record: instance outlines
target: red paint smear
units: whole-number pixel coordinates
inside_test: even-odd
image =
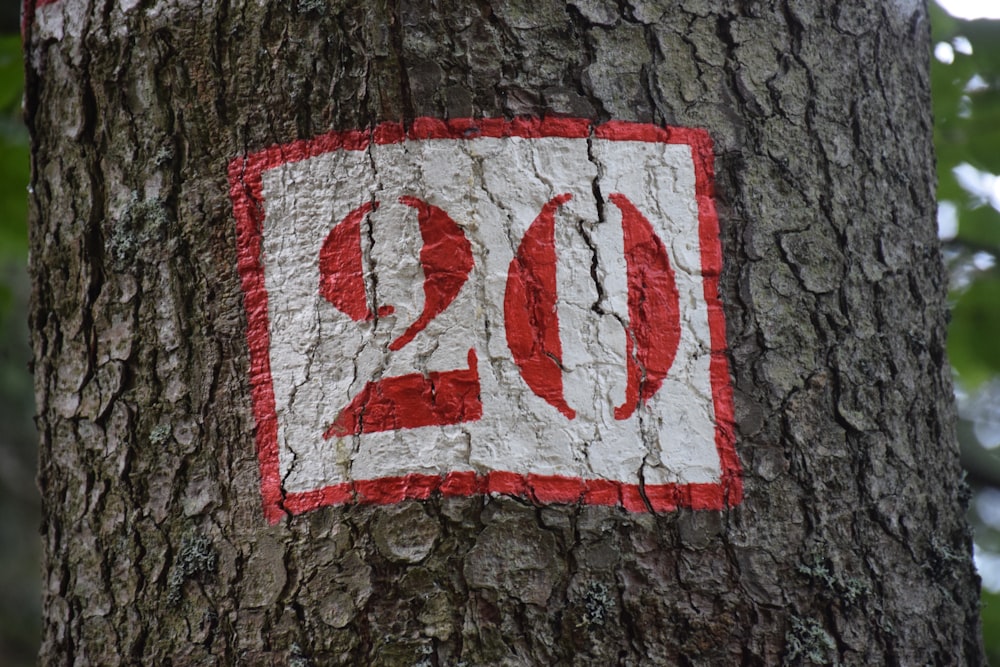
[[[594,138],[621,141],[638,141],[650,143],[690,143],[678,139],[677,131],[685,128],[667,128],[651,125],[617,121],[610,121],[594,128]]]
[[[561,361],[562,354],[556,303],[556,254],[554,240],[554,222],[556,209],[571,198],[571,194],[563,194],[550,199],[525,233],[514,257],[509,266],[504,302],[505,329],[508,346],[524,380],[535,394],[542,398],[569,419],[575,418],[575,412],[564,400]]]
[[[528,474],[526,483],[531,493],[531,497],[538,503],[572,503],[579,502],[584,495],[585,489],[584,481],[580,478],[563,476]]]
[[[378,206],[378,202],[368,202],[352,211],[330,231],[321,248],[319,261],[320,275],[320,294],[339,310],[356,321],[371,321],[374,315],[367,303],[363,272],[361,237],[361,221]],[[393,312],[391,305],[379,308],[379,315],[387,315]]]
[[[694,483],[683,487],[683,495],[680,500],[680,504],[684,506],[697,507],[725,506],[727,502],[724,496],[724,487],[719,484],[699,483]]]
[[[588,504],[609,506],[613,506],[621,504],[622,489],[623,484],[612,481],[600,479],[589,479],[584,481],[584,490],[583,501]]]
[[[625,402],[614,410],[615,418],[621,420],[630,417],[640,401],[645,402],[659,390],[674,360],[680,338],[679,297],[673,272],[663,242],[656,234],[647,218],[622,194],[612,193],[609,198],[621,211],[627,272],[629,327],[626,337],[627,388]]]
[[[411,474],[406,476],[396,477],[385,477],[372,480],[364,480],[358,481],[354,484],[357,495],[359,501],[376,504],[390,504],[399,502],[406,499],[427,499],[441,485],[441,478],[437,476]]]
[[[710,498],[692,493],[691,502],[709,502],[718,507],[732,507],[742,502],[743,494],[742,471],[735,448],[735,419],[732,390],[728,365],[725,316],[719,297],[718,283],[723,261],[718,219],[714,203],[714,174],[713,167],[714,153],[710,136],[706,132],[686,129],[682,135],[684,142],[691,146],[696,178],[695,188],[699,215],[699,236],[705,301],[707,305],[711,346],[710,373],[716,424],[716,444],[722,472],[717,495]]]
[[[386,122],[375,127],[372,132],[372,136],[375,144],[380,145],[402,143],[406,138],[406,130],[402,123]]]
[[[345,504],[353,501],[355,497],[352,483],[344,483],[311,491],[287,494],[284,499],[284,509],[293,514],[305,512],[320,506]],[[283,512],[279,511],[277,518],[283,517]]]
[[[476,475],[476,473],[471,471],[461,471],[459,472],[451,472],[445,475],[441,487],[441,493],[445,496],[470,496],[479,493],[485,492],[485,478]]]
[[[527,476],[513,472],[499,471],[492,471],[486,475],[486,488],[489,493],[499,494],[522,497],[527,495],[528,485],[528,481]]]
[[[444,497],[468,497],[487,493],[528,499],[539,504],[570,504],[580,502],[591,505],[613,506],[620,505],[626,510],[636,512],[668,512],[683,507],[705,510],[717,510],[727,506],[722,486],[718,484],[674,484],[637,486],[609,480],[537,475],[498,471],[482,475],[469,471],[457,471],[442,475],[409,474],[343,483],[305,492],[287,493],[282,504],[283,510],[295,515],[323,506],[353,503],[380,504],[393,504],[406,500],[424,500],[437,493]],[[278,520],[284,514],[279,511]]]
[[[446,425],[479,420],[482,414],[477,358],[474,348],[468,351],[469,369],[438,372],[432,372],[427,375],[416,373],[384,378],[367,384],[341,412],[322,436],[326,439],[333,437],[436,425]]]
[[[674,511],[680,504],[679,499],[681,486],[676,485],[647,485],[642,488],[650,507],[657,511]]]
[[[473,267],[471,244],[462,230],[445,211],[414,197],[405,196],[400,198],[400,202],[417,209],[419,226],[423,242],[420,255],[424,276],[423,288],[425,297],[422,313],[403,334],[389,345],[390,350],[399,350],[407,344],[437,316],[445,310],[457,296]]]
[[[277,422],[269,355],[270,346],[267,295],[264,283],[264,272],[261,264],[263,208],[261,169],[249,159],[236,158],[229,165],[230,192],[237,224],[237,264],[244,296],[244,306],[247,313],[248,327],[247,335],[250,360],[249,376],[256,427],[257,448],[261,471],[261,489],[265,519],[272,524],[277,523],[284,515],[277,437]]]
[[[642,512],[649,511],[650,507],[654,510],[658,509],[652,506],[648,506],[638,485],[623,485],[621,489],[621,499],[622,505],[626,510],[634,512]],[[647,494],[651,487],[645,487]],[[673,508],[664,508],[668,510]]]
[[[742,473],[735,447],[733,399],[726,354],[724,314],[718,296],[718,279],[722,266],[719,227],[714,202],[713,147],[708,133],[700,129],[657,126],[616,121],[595,126],[585,119],[454,119],[446,121],[418,118],[405,133],[400,123],[384,123],[368,131],[334,131],[309,140],[301,140],[235,158],[229,165],[230,193],[237,225],[237,260],[247,313],[251,392],[256,424],[256,442],[261,471],[261,489],[265,519],[273,525],[287,515],[357,500],[351,483],[333,485],[312,491],[284,493],[281,487],[275,406],[270,370],[267,301],[261,257],[261,225],[264,217],[261,172],[281,165],[337,150],[364,150],[370,144],[394,144],[408,139],[461,139],[481,137],[540,137],[597,138],[620,141],[640,141],[690,145],[695,168],[702,269],[711,340],[710,374],[716,422],[716,444],[722,471],[720,483],[644,485],[651,504],[647,506],[637,485],[598,479],[584,479],[583,503],[599,505],[620,505],[631,512],[666,511],[680,506],[700,510],[718,510],[739,504],[743,497]],[[445,475],[438,492],[444,495],[463,496],[492,492],[524,496],[529,484],[526,476],[508,472],[483,476],[468,472],[452,472]],[[382,480],[368,480],[371,489],[380,486]],[[424,493],[424,487],[412,487],[413,493]],[[380,497],[396,497],[390,493],[373,495]],[[404,484],[403,495],[411,492]],[[489,480],[498,480],[492,489]]]

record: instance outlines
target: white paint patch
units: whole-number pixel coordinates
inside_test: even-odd
[[[704,233],[696,190],[696,163],[688,144],[618,139],[508,136],[467,139],[434,138],[370,144],[360,150],[333,149],[261,168],[262,225],[259,267],[242,268],[248,295],[254,292],[247,271],[259,271],[266,297],[267,362],[271,376],[256,381],[258,429],[271,415],[262,405],[262,383],[273,391],[274,443],[260,442],[266,488],[269,447],[274,448],[282,498],[348,486],[361,480],[474,473],[482,480],[497,472],[647,487],[697,485],[720,485],[728,467],[719,454],[730,443],[717,425],[717,405],[730,406],[727,372],[722,387],[712,383],[713,332],[702,269],[704,236],[718,250],[716,237]],[[373,417],[387,405],[367,402],[352,423],[341,412],[365,397],[366,385],[403,379],[435,383],[433,399],[417,390],[394,394],[389,406],[411,405],[411,416]],[[643,313],[673,294],[679,328],[673,360],[655,388],[652,369],[629,401],[629,358],[653,367],[669,353],[666,310]],[[449,393],[442,381],[449,373],[477,383],[458,413],[445,411],[413,426]],[[650,241],[628,256],[624,219],[630,202],[637,212],[629,229],[643,230],[642,218],[662,245]],[[673,275],[675,293],[654,268],[634,277],[658,246]],[[554,211],[550,243],[527,249],[547,206]],[[435,299],[446,306],[407,342],[400,338]],[[429,286],[449,271],[460,273],[466,251],[471,268],[443,291]],[[510,299],[511,285],[530,273],[541,281],[519,298]],[[320,256],[325,243],[339,251],[339,263],[324,265]],[[319,287],[333,270],[340,277],[332,297]],[[421,218],[421,205],[445,213],[433,224]],[[556,311],[530,308],[534,297],[552,300]],[[325,501],[303,500],[297,507],[346,501],[336,492]],[[251,348],[255,346],[254,327],[265,320],[250,312]],[[438,242],[448,249],[434,257],[423,255]],[[555,270],[546,272],[545,252],[554,254]],[[358,225],[355,235],[346,232],[353,211]],[[326,241],[339,224],[338,242]],[[526,360],[541,345],[546,353]],[[545,381],[558,387],[546,394]]]
[[[69,37],[80,38],[88,20],[88,12],[91,7],[90,3],[61,0],[50,0],[46,2],[37,2],[34,11],[34,36],[41,42],[52,40],[59,41]]]

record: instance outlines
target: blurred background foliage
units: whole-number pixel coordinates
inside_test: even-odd
[[[949,335],[949,355],[954,371],[960,416],[959,431],[963,462],[974,494],[969,516],[975,527],[976,559],[983,577],[983,633],[991,663],[1000,665],[1000,449],[1000,334],[1000,160],[1000,21],[956,19],[935,5],[931,6],[934,41],[932,77],[939,186],[939,231],[951,280],[952,317]],[[35,484],[36,448],[32,383],[27,370],[30,356],[26,322],[28,286],[25,269],[27,260],[26,192],[29,172],[28,136],[20,120],[23,76],[16,2],[4,0],[0,3],[0,425],[0,596],[0,665],[34,665],[40,630],[39,501]]]
[[[939,232],[950,277],[952,318],[949,327],[948,350],[954,373],[959,414],[959,436],[963,463],[974,494],[969,514],[975,530],[976,560],[983,580],[982,617],[987,656],[992,664],[1000,665],[1000,448],[1000,324],[1000,268],[996,265],[1000,249],[1000,20],[961,20],[932,5],[933,56],[931,62],[935,141],[938,163]]]
[[[0,665],[23,666],[34,665],[40,636],[40,541],[38,535],[40,516],[39,497],[35,483],[36,439],[33,420],[34,406],[32,381],[28,372],[29,352],[27,322],[28,281],[25,268],[28,254],[26,191],[29,177],[29,153],[28,136],[21,120],[23,69],[16,3],[4,2],[0,10]]]

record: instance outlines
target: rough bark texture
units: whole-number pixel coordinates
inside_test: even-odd
[[[46,664],[532,665],[577,664],[980,664],[977,594],[954,431],[951,386],[945,354],[945,285],[935,235],[927,60],[929,35],[926,9],[914,0],[863,2],[673,0],[353,3],[124,2],[60,1],[40,8],[28,32],[28,119],[34,139],[32,208],[33,332],[44,504]],[[722,284],[736,396],[739,453],[745,470],[745,501],[733,510],[645,515],[598,507],[537,506],[507,498],[447,499],[321,509],[268,528],[262,517],[247,373],[248,357],[226,166],[235,155],[334,129],[362,128],[384,120],[526,114],[629,120],[706,128],[715,140],[718,198],[726,264]],[[66,14],[62,35],[40,23],[42,11]]]

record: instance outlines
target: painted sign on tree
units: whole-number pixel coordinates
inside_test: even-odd
[[[712,194],[711,145],[704,131],[615,122],[595,126],[584,120],[423,119],[408,128],[386,123],[370,131],[336,132],[238,158],[230,166],[231,193],[238,222],[264,501],[269,520],[322,505],[357,501],[383,503],[441,494],[499,493],[529,497],[537,502],[580,502],[659,511],[678,507],[719,508],[739,502],[742,494],[732,431],[732,402],[717,284],[721,260]]]

